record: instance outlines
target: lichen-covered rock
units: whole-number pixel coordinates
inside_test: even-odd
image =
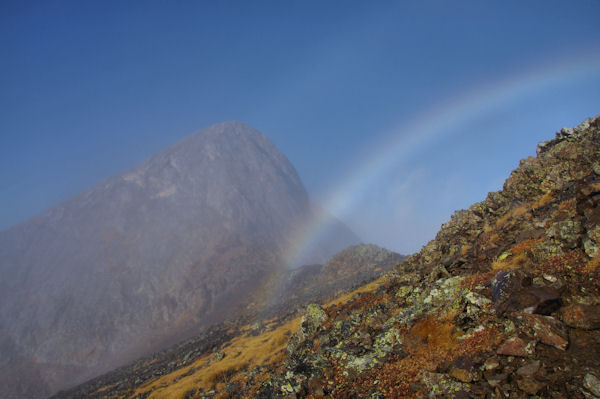
[[[327,314],[319,304],[308,304],[306,311],[301,320],[301,324],[299,330],[292,336],[288,342],[287,349],[288,353],[292,354],[298,350],[303,342],[309,337],[315,334],[320,329],[322,325],[328,318]]]
[[[390,328],[390,329],[377,336],[374,341],[373,346],[373,350],[377,358],[384,358],[388,354],[396,347],[402,344],[401,336],[399,332],[396,328]]]
[[[439,373],[428,372],[424,372],[419,375],[420,382],[428,389],[430,397],[444,397],[453,398],[461,392],[469,392],[470,388],[470,384],[457,381],[447,375]]]
[[[445,307],[443,313],[455,313],[458,311],[463,300],[462,296],[469,292],[467,288],[463,287],[461,283],[465,278],[460,276],[456,276],[450,278],[438,280],[423,301],[424,305],[429,305],[435,308]]]
[[[306,312],[301,321],[302,328],[307,336],[315,333],[327,319],[328,317],[326,313],[320,305],[316,304],[308,304]]]
[[[559,240],[563,243],[564,247],[571,249],[577,247],[582,237],[584,230],[580,222],[576,220],[562,220],[564,221],[554,222],[547,231],[547,236],[552,239]]]

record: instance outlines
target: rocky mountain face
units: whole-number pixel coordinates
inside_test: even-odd
[[[239,122],[225,122],[189,136],[161,151],[134,168],[105,181],[27,222],[0,233],[0,398],[43,397],[188,336],[199,328],[235,316],[250,296],[284,267],[288,249],[297,233],[316,213],[293,166],[261,133]],[[328,218],[332,234],[315,249],[312,262],[320,262],[358,239],[338,221]]]
[[[435,397],[458,398],[600,398],[600,170],[600,115],[572,129],[562,129],[553,139],[538,145],[537,157],[525,158],[500,190],[466,210],[457,211],[428,245],[379,279],[335,299],[308,305],[303,314],[292,314],[226,330],[233,335],[212,341],[211,348],[198,350],[193,360],[178,359],[172,371],[151,375],[118,391],[109,386],[95,385],[95,394],[129,398],[218,398],[329,397],[416,398]]]
[[[242,317],[211,326],[200,334],[162,351],[140,359],[124,367],[112,371],[71,389],[59,393],[52,398],[91,398],[120,397],[134,391],[135,388],[151,382],[158,377],[176,373],[183,367],[194,363],[208,353],[215,352],[216,358],[220,357],[219,347],[245,332],[252,336],[261,337],[263,332],[279,320],[295,316],[314,300],[325,301],[335,297],[337,292],[345,292],[365,281],[370,282],[383,273],[391,270],[406,257],[372,244],[362,244],[352,246],[335,255],[324,265],[306,265],[295,269],[282,271],[281,275],[271,280],[270,285],[276,284],[281,287],[275,294],[273,299],[258,306],[247,306]],[[339,275],[344,275],[343,279],[334,278]]]

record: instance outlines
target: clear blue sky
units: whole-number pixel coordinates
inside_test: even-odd
[[[556,130],[600,113],[600,1],[354,1],[3,1],[0,6],[0,229],[7,228],[135,164],[175,140],[222,120],[241,120],[264,132],[295,165],[313,199],[347,222],[361,238],[407,253],[417,250],[432,237],[453,211],[485,198],[488,191],[497,190],[521,157],[534,155],[536,142],[551,138]],[[419,131],[424,122],[434,126]]]

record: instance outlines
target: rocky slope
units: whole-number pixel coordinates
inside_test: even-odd
[[[187,137],[158,153],[132,169],[105,181],[27,222],[0,233],[0,398],[43,397],[189,336],[200,328],[236,315],[250,296],[285,266],[285,257],[298,231],[317,214],[294,168],[266,137],[259,132],[239,122],[228,122],[216,125]],[[311,262],[320,262],[358,239],[339,222],[329,218],[331,234],[313,250]]]
[[[203,333],[162,351],[89,381],[77,387],[57,394],[55,398],[95,398],[119,396],[159,377],[175,372],[184,366],[192,364],[202,357],[218,348],[232,339],[249,331],[251,336],[262,336],[262,333],[277,324],[276,320],[292,318],[310,302],[316,300],[325,300],[335,297],[336,293],[349,290],[365,281],[371,281],[386,271],[390,271],[406,257],[371,244],[360,244],[348,248],[335,255],[324,265],[309,265],[290,270],[283,271],[281,276],[272,280],[269,285],[279,284],[271,300],[260,305],[256,304],[246,306],[244,316],[218,324],[206,329]],[[344,278],[338,279],[341,274]]]
[[[600,398],[600,172],[600,116],[571,129],[561,129],[555,139],[539,144],[537,156],[523,160],[501,189],[466,210],[457,211],[428,245],[383,277],[333,301],[309,305],[303,315],[291,315],[269,320],[256,329],[249,326],[232,332],[234,336],[216,344],[213,350],[204,351],[192,362],[179,365],[173,372],[145,380],[123,391],[111,391],[111,386],[97,387],[96,395],[133,398],[322,397],[351,398],[447,397],[452,398]]]

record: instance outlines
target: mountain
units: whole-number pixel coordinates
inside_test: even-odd
[[[365,281],[370,282],[385,272],[391,270],[406,257],[372,244],[362,244],[349,247],[335,255],[324,265],[318,264],[302,266],[294,269],[284,270],[265,287],[267,291],[272,290],[275,284],[280,288],[274,292],[272,300],[258,307],[247,306],[243,316],[214,325],[195,336],[178,344],[95,378],[69,390],[60,392],[52,398],[91,398],[118,397],[134,392],[136,387],[163,375],[169,375],[185,365],[191,364],[207,353],[211,353],[222,344],[245,332],[251,335],[261,336],[260,332],[269,326],[272,322],[288,315],[294,315],[314,300],[328,300],[335,297],[336,293],[347,291]],[[344,275],[344,279],[337,279],[337,275]]]
[[[125,398],[271,398],[275,397],[346,398],[599,398],[600,392],[600,115],[572,129],[563,128],[554,139],[538,144],[537,156],[524,159],[498,192],[489,193],[486,199],[464,210],[457,211],[428,244],[384,276],[332,300],[309,304],[304,311],[245,325],[233,325],[203,336],[203,344],[184,356],[173,356],[170,367],[151,372],[154,359],[139,362],[118,379],[90,385],[76,394],[58,396],[63,398],[109,395]]]
[[[269,312],[269,304],[279,313],[305,306],[311,302],[329,299],[334,296],[337,292],[347,290],[367,281],[371,281],[390,270],[403,261],[407,257],[373,244],[358,244],[349,247],[332,256],[325,264],[306,265],[301,267],[289,270],[283,270],[277,278],[272,279],[268,289],[274,292],[270,301],[262,312]],[[274,283],[278,287],[273,287]]]
[[[30,220],[0,233],[0,379],[0,397],[43,397],[191,335],[194,331],[237,314],[251,295],[284,267],[296,236],[316,217],[323,219],[331,233],[314,250],[311,262],[318,262],[359,239],[342,224],[313,207],[294,168],[263,134],[239,122],[227,122],[216,125],[180,140],[132,169],[108,179]]]

